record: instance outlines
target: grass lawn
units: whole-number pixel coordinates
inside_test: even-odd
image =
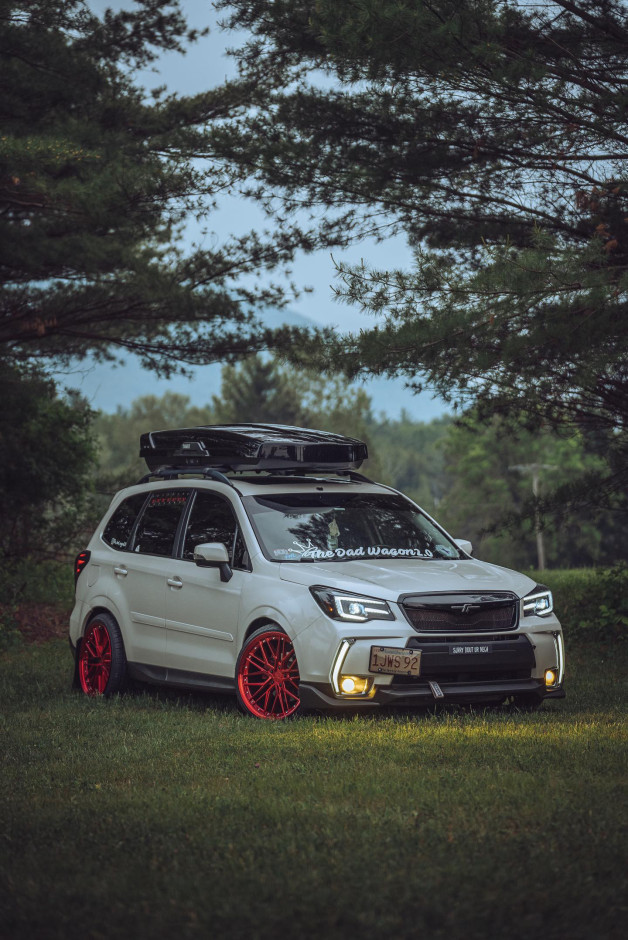
[[[477,938],[623,938],[626,926],[625,778],[626,762],[625,696],[620,683],[628,662],[626,645],[569,650],[568,696],[532,715],[505,711],[384,714],[365,718],[302,718],[282,723],[261,723],[238,714],[231,699],[132,692],[108,701],[85,699],[70,691],[70,653],[64,640],[13,649],[0,657],[2,735],[0,935],[4,938],[287,938]]]

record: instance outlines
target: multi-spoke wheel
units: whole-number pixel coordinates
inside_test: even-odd
[[[244,710],[259,718],[270,719],[283,719],[295,713],[300,706],[299,689],[299,672],[294,648],[288,636],[277,625],[268,625],[258,630],[249,637],[239,655],[236,670],[237,692],[239,703]]]
[[[109,695],[118,691],[123,687],[126,670],[126,659],[122,637],[118,625],[113,617],[105,612],[94,616],[88,624],[79,648],[77,670],[80,687],[86,695]]]

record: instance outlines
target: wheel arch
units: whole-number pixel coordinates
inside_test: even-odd
[[[277,626],[285,632],[287,632],[279,621],[267,615],[261,616],[252,621],[247,627],[242,638],[241,648],[244,646],[248,639],[254,632],[262,627],[272,625]]]
[[[108,614],[113,616],[119,626],[119,620],[115,613],[108,607],[103,604],[96,604],[84,615],[82,626],[80,640],[84,637],[87,626],[90,621],[95,615],[102,614]]]
[[[99,614],[107,614],[113,618],[118,626],[122,638],[125,654],[128,647],[127,638],[123,622],[117,611],[110,605],[105,604],[102,600],[88,610],[83,619],[80,636],[78,637],[76,645],[76,655],[78,659],[80,648],[85,635],[85,632],[89,623],[93,617]]]
[[[293,618],[286,616],[284,612],[271,603],[260,603],[249,609],[241,627],[242,632],[238,641],[238,650],[242,649],[250,636],[259,628],[269,625],[274,625],[284,632],[293,642],[295,635],[298,631],[294,629]]]

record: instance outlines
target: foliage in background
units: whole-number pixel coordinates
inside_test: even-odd
[[[403,410],[397,420],[381,416],[373,419],[369,427],[370,451],[376,458],[381,471],[379,475],[370,469],[371,464],[369,459],[369,471],[375,479],[400,490],[420,504],[426,511],[442,520],[442,502],[450,484],[445,469],[444,444],[451,430],[453,419],[446,415],[427,423],[414,420]]]
[[[68,611],[73,607],[75,591],[73,559],[65,558],[60,560],[44,559],[34,555],[20,559],[4,559],[0,564],[0,601],[5,612],[14,613],[18,605],[48,605]]]
[[[322,428],[366,440],[370,457],[362,469],[369,477],[407,493],[456,537],[470,538],[477,557],[520,569],[537,565],[533,520],[549,486],[569,487],[571,479],[585,471],[595,471],[596,459],[577,436],[561,437],[548,432],[532,434],[520,426],[515,436],[497,417],[487,427],[469,415],[461,424],[444,417],[428,424],[411,420],[405,413],[395,420],[374,416],[369,395],[339,378],[332,380],[255,356],[237,367],[224,367],[221,393],[208,402],[170,393],[160,398],[146,395],[115,414],[93,414],[81,399],[60,397],[53,383],[33,370],[5,369],[0,378],[0,390],[5,406],[0,419],[0,508],[4,519],[0,550],[9,561],[70,555],[82,547],[116,491],[139,480],[147,471],[138,455],[140,433],[153,429],[239,422],[282,423]],[[543,512],[543,535],[549,567],[605,566],[627,557],[622,513],[591,508],[573,513],[567,504],[561,511],[560,525],[551,525],[552,516]],[[541,500],[533,502],[527,466],[541,462]]]
[[[355,234],[404,232],[415,252],[412,270],[377,271],[367,263],[357,267],[340,266],[339,297],[385,319],[353,336],[306,337],[291,350],[293,360],[350,375],[405,375],[418,386],[423,379],[458,405],[476,404],[485,418],[497,413],[531,427],[564,427],[596,432],[605,462],[569,490],[573,506],[590,502],[592,491],[601,505],[612,505],[618,492],[625,501],[628,468],[628,210],[626,82],[628,78],[628,21],[624,0],[434,0],[428,4],[407,0],[288,0],[270,5],[264,0],[220,0],[230,25],[253,33],[238,55],[244,92],[248,82],[267,89],[267,104],[230,123],[224,132],[224,152],[256,180],[261,202],[279,201],[281,217],[303,206],[343,216],[348,231]]]
[[[76,396],[65,397],[59,396],[53,382],[36,370],[5,366],[0,373],[0,498],[0,554],[7,563],[31,555],[41,558],[58,556],[66,551],[91,516],[90,496],[96,463],[96,450],[92,434],[93,414],[85,402]]]
[[[402,0],[224,2],[236,26],[251,30],[239,80],[189,98],[157,92],[151,100],[137,84],[138,70],[194,40],[177,1],[147,0],[99,19],[82,0],[4,0],[0,4],[0,107],[4,128],[0,145],[0,282],[0,356],[56,358],[128,348],[162,372],[189,362],[235,359],[272,343],[319,369],[315,379],[257,359],[225,374],[225,389],[218,402],[173,407],[199,424],[199,414],[292,415],[296,423],[321,424],[367,439],[374,457],[368,472],[409,491],[432,509],[445,498],[450,483],[431,428],[378,423],[367,398],[334,378],[341,372],[403,373],[413,380],[425,368],[435,386],[458,402],[477,400],[483,417],[496,413],[542,433],[565,424],[598,459],[568,460],[563,502],[581,506],[594,498],[617,513],[625,504],[627,383],[625,116],[623,98],[628,46],[624,5],[616,0],[557,0],[542,5],[491,0],[438,0],[428,5]],[[300,346],[298,330],[272,336],[256,329],[249,313],[264,304],[281,302],[281,290],[252,288],[251,275],[263,275],[304,249],[404,231],[417,252],[413,272],[343,271],[340,292],[368,310],[385,313],[387,322],[350,340],[310,337]],[[196,249],[183,256],[171,247],[192,214],[206,222],[221,191],[242,191],[253,176],[252,191],[270,211],[281,205],[274,234],[234,237],[211,251]],[[128,478],[129,454],[111,431],[102,455],[110,477],[98,485],[105,495]],[[602,562],[615,545],[615,524],[601,537],[589,530],[574,537],[580,563]],[[496,481],[507,512],[519,492]],[[157,419],[161,405],[143,405],[133,419]],[[297,208],[310,207],[318,221],[293,214]],[[12,545],[29,552],[24,529]],[[73,526],[71,505],[57,522]],[[443,505],[456,523],[457,502]],[[585,476],[570,475],[579,460]]]
[[[447,486],[438,516],[450,531],[462,532],[473,542],[475,555],[516,568],[538,565],[535,541],[535,514],[539,509],[547,566],[567,568],[611,564],[626,555],[626,512],[599,509],[593,492],[588,504],[575,509],[567,498],[562,505],[548,494],[564,491],[574,481],[603,470],[604,460],[591,452],[579,432],[557,434],[540,429],[532,434],[523,424],[513,425],[496,415],[486,424],[471,412],[461,421],[451,425],[443,442]],[[539,475],[539,495],[536,501],[531,490],[534,471]]]
[[[628,568],[625,562],[621,562],[612,567],[586,570],[530,572],[531,576],[547,585],[553,591],[555,608],[565,631],[566,644],[578,644],[592,642],[604,642],[611,643],[628,641]]]
[[[1,653],[21,645],[22,637],[19,631],[16,616],[16,607],[3,605],[0,608],[0,653]]]

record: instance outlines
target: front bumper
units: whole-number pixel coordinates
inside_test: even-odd
[[[528,678],[519,680],[471,682],[438,683],[444,697],[436,698],[428,680],[418,681],[411,686],[378,686],[372,699],[342,698],[334,694],[330,684],[300,683],[301,706],[306,710],[348,711],[352,710],[371,711],[393,706],[414,707],[428,707],[436,704],[498,704],[510,696],[536,695],[540,698],[565,698],[564,688],[546,689],[542,680]]]
[[[303,708],[338,710],[374,710],[388,705],[427,706],[437,702],[441,704],[497,704],[512,696],[519,697],[521,701],[563,697],[564,655],[559,624],[557,630],[539,630],[535,632],[515,632],[477,637],[421,636],[415,635],[392,642],[372,637],[357,637],[343,640],[336,656],[337,665],[326,682],[312,676],[303,676],[299,687]],[[419,678],[378,674],[373,677],[368,670],[369,654],[374,641],[376,645],[411,648],[421,651],[421,668]],[[371,676],[375,681],[370,695],[342,695],[335,672],[355,676]],[[559,682],[547,688],[544,673],[549,669],[558,671]]]

